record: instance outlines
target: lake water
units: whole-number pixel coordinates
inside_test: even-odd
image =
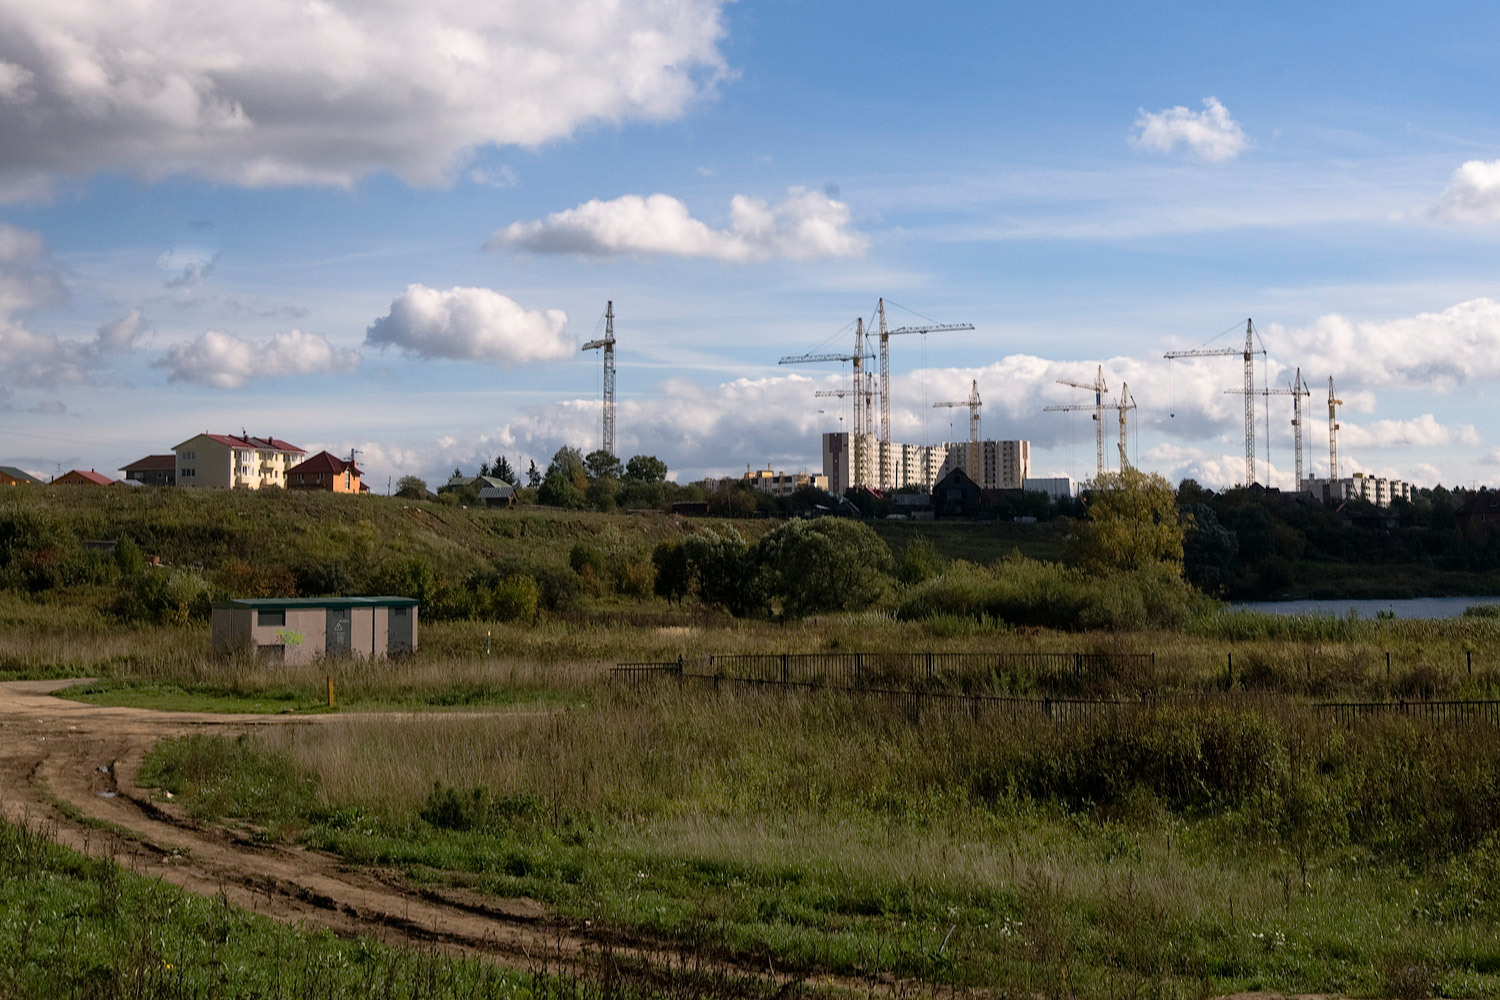
[[[1398,618],[1423,619],[1449,618],[1461,615],[1468,606],[1483,604],[1489,605],[1500,604],[1500,596],[1494,597],[1451,597],[1390,600],[1369,599],[1351,600],[1304,600],[1265,602],[1250,602],[1232,605],[1233,608],[1276,614],[1299,615],[1331,615],[1344,618],[1353,610],[1362,618],[1375,618],[1382,612],[1388,612]]]

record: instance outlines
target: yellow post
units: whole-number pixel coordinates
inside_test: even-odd
[[[333,676],[330,673],[327,677],[327,693],[328,707],[332,708],[335,707],[335,697]]]

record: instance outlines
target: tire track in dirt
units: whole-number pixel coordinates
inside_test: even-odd
[[[607,955],[658,970],[755,977],[776,983],[869,994],[911,991],[911,985],[880,978],[859,978],[779,972],[765,959],[755,965],[690,955],[668,945],[604,929],[576,926],[529,899],[501,899],[474,892],[420,888],[405,884],[396,873],[349,866],[333,855],[293,845],[262,843],[223,827],[198,825],[173,804],[155,801],[137,782],[141,761],[157,739],[197,732],[241,733],[263,726],[318,725],[331,716],[226,715],[93,706],[51,696],[76,680],[0,682],[0,815],[14,823],[42,823],[57,842],[94,857],[106,857],[139,874],[160,879],[203,896],[223,895],[231,904],[283,921],[324,927],[345,936],[367,935],[390,944],[485,958],[524,970],[548,969],[582,971]]]

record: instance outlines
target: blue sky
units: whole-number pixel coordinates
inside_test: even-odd
[[[1340,465],[1430,484],[1500,483],[1500,274],[1500,118],[1495,114],[1497,15],[1488,5],[1141,6],[863,3],[710,0],[390,5],[228,0],[208,10],[172,3],[134,14],[102,0],[66,5],[0,0],[0,363],[7,367],[0,461],[47,474],[76,466],[107,471],[205,430],[274,434],[307,447],[358,448],[376,486],[410,472],[432,479],[499,454],[543,465],[558,445],[598,446],[599,355],[577,352],[613,299],[619,340],[619,452],[658,454],[685,480],[766,464],[791,471],[817,465],[819,432],[840,428],[837,403],[812,392],[846,383],[836,366],[777,367],[779,355],[850,343],[846,326],[885,296],[897,325],[929,317],[978,329],[893,342],[893,436],[916,444],[949,438],[951,412],[931,409],[980,380],[985,436],[1032,439],[1036,473],[1091,474],[1092,422],[1041,408],[1084,398],[1056,378],[1126,380],[1138,405],[1132,457],[1141,467],[1222,487],[1243,477],[1243,427],[1234,360],[1166,363],[1165,350],[1231,341],[1252,316],[1269,353],[1268,381],[1281,386],[1299,364],[1313,391],[1306,423],[1311,470],[1326,468],[1326,381],[1332,374],[1346,403]],[[1271,400],[1270,480],[1291,485],[1290,407]]]

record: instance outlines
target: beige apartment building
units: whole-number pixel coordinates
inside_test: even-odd
[[[268,487],[285,488],[288,482],[287,471],[307,457],[304,449],[275,438],[257,438],[243,433],[239,436],[202,433],[174,447],[177,487],[262,489]]]

